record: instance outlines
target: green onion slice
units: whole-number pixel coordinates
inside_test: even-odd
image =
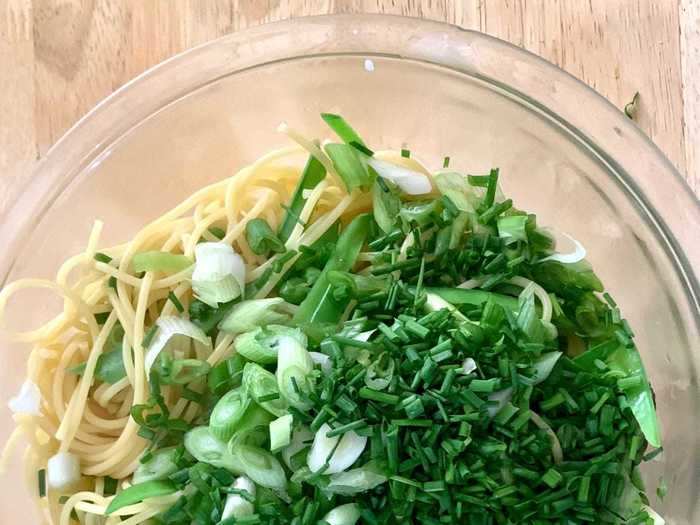
[[[250,331],[258,327],[273,324],[281,324],[286,322],[290,319],[289,310],[289,305],[282,298],[273,297],[275,298],[260,299],[243,301],[234,305],[229,313],[220,324],[219,328],[226,332],[238,334]]]
[[[434,175],[433,179],[437,187],[441,194],[449,198],[459,211],[470,213],[474,213],[479,204],[479,198],[474,189],[467,181],[463,175],[455,172],[441,172]]]
[[[184,439],[184,444],[187,451],[198,461],[210,464],[216,467],[224,468],[235,474],[242,474],[244,469],[237,457],[229,452],[226,443],[218,439],[211,431],[209,427],[201,426],[193,429],[186,433]]]
[[[285,245],[275,234],[270,226],[265,219],[260,218],[256,218],[249,221],[246,225],[246,238],[251,249],[255,253],[259,255],[267,254],[271,251],[275,253],[281,253],[285,251]]]
[[[150,498],[169,495],[177,491],[175,484],[170,481],[157,480],[159,481],[149,481],[133,485],[119,493],[114,497],[106,509],[105,514],[109,515],[122,508],[134,504],[139,503]]]
[[[196,245],[195,250],[196,263],[192,276],[192,287],[196,297],[209,306],[216,307],[221,303],[226,303],[244,294],[246,269],[243,258],[235,252],[230,245],[222,242],[204,242]]]
[[[245,364],[243,371],[242,385],[253,400],[265,410],[276,416],[283,416],[287,411],[287,404],[280,394],[277,380],[274,374],[265,369],[258,364],[249,362]]]
[[[372,157],[367,160],[367,164],[382,178],[394,183],[405,193],[409,195],[418,195],[430,193],[433,189],[429,178],[424,174],[387,161],[382,160]]]
[[[138,273],[150,271],[158,271],[170,273],[177,273],[184,270],[192,265],[192,261],[189,257],[179,254],[175,254],[167,252],[155,251],[148,251],[135,254],[132,259],[132,267],[134,272]]]
[[[275,457],[270,453],[260,448],[243,444],[239,444],[235,448],[234,452],[243,469],[245,475],[258,485],[272,489],[281,490],[285,489],[287,482],[285,473],[283,467]]]
[[[334,474],[344,471],[355,463],[364,450],[367,443],[367,437],[359,435],[351,430],[340,436],[327,437],[327,434],[333,430],[328,424],[324,423],[316,433],[307,460],[307,465],[312,472],[317,472],[323,469],[324,474]]]
[[[150,459],[144,463],[140,463],[133,474],[132,483],[138,484],[150,481],[167,479],[172,474],[176,472],[179,468],[177,463],[177,459],[180,455],[177,447],[168,447],[155,451]]]
[[[309,353],[296,337],[284,336],[279,340],[278,362],[276,376],[280,393],[289,404],[300,410],[305,410],[309,408],[309,403],[304,399],[304,395],[310,391],[313,380],[312,372],[314,367],[314,363]]]
[[[226,499],[223,511],[222,510],[221,520],[224,521],[230,518],[241,518],[254,514],[255,510],[253,502],[255,500],[256,490],[255,484],[246,476],[240,476],[233,483],[232,488],[238,492],[229,494]],[[240,493],[247,492],[247,497]]]
[[[348,496],[368,491],[386,482],[389,479],[371,462],[363,466],[347,471],[331,475],[325,491],[335,494],[344,495]]]
[[[235,346],[238,353],[250,361],[262,364],[272,364],[276,362],[280,343],[284,337],[293,337],[299,340],[300,344],[306,347],[307,339],[304,333],[299,329],[278,325],[268,325],[265,327],[259,327],[249,332],[239,335],[235,341]]]
[[[348,503],[334,508],[324,516],[323,521],[329,525],[355,525],[361,516],[359,505],[355,503]]]
[[[251,401],[245,389],[239,388],[230,391],[223,396],[217,403],[212,411],[209,423],[212,434],[219,439],[223,441],[227,441],[233,436]]]
[[[293,416],[289,414],[280,417],[273,421],[269,424],[270,442],[270,450],[274,453],[289,445],[291,441],[291,437],[293,420]]]
[[[171,339],[177,336],[185,336],[206,346],[211,348],[211,340],[197,325],[186,319],[174,316],[165,316],[159,318],[156,322],[157,332],[149,347],[145,357],[145,367],[148,375],[150,370],[159,354],[166,348]]]

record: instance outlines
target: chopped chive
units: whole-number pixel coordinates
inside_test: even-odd
[[[105,496],[115,495],[118,487],[118,480],[108,476],[104,476],[104,485],[103,492]]]
[[[358,348],[368,349],[372,349],[373,347],[372,343],[355,339],[348,337],[337,335],[333,335],[332,340],[340,344],[347,346]]]
[[[411,154],[410,150],[401,148],[401,156],[405,158],[410,158],[410,154]]]
[[[500,203],[491,206],[479,216],[479,221],[484,224],[487,224],[500,215],[511,208],[513,203],[511,199],[508,199]]]
[[[272,393],[262,395],[257,398],[257,403],[262,403],[272,401],[279,399],[280,399],[280,395],[279,392],[270,392]]]
[[[642,459],[645,462],[653,460],[655,458],[663,452],[663,447],[659,447],[644,455]]]
[[[168,294],[168,298],[173,304],[179,313],[183,313],[185,309],[180,301],[174,293],[174,292],[170,291]]]
[[[222,240],[226,235],[226,231],[222,228],[216,226],[212,226],[208,228],[209,233],[213,236],[219,240]]]
[[[295,250],[289,250],[278,257],[275,261],[272,267],[274,273],[280,273],[288,262],[298,254]]]
[[[438,481],[431,481],[423,483],[423,490],[426,492],[438,492],[446,490],[446,485],[444,481],[440,480]]]
[[[426,337],[430,332],[430,330],[413,320],[408,320],[404,325],[406,331],[415,335],[422,339]]]
[[[561,392],[557,392],[557,393],[545,400],[540,403],[540,407],[545,411],[549,411],[553,409],[566,402],[566,400],[564,396]]]
[[[138,429],[137,435],[147,440],[151,441],[156,437],[156,433],[152,430],[146,427],[141,426],[139,430]]]
[[[422,485],[421,483],[401,476],[397,476],[396,475],[389,478],[392,481],[422,489]]]
[[[358,420],[353,422],[337,427],[330,431],[326,433],[326,437],[330,438],[341,435],[352,430],[355,430],[367,426],[366,420]]]
[[[411,427],[430,427],[433,425],[433,421],[428,419],[395,419],[391,420],[391,424],[398,427],[406,426]]]
[[[46,470],[41,468],[38,472],[38,489],[39,497],[44,498],[46,495]]]
[[[194,402],[201,405],[204,398],[204,395],[189,388],[183,388],[181,393],[182,397],[190,401]]]
[[[604,392],[598,400],[591,408],[590,410],[591,414],[597,414],[604,404],[608,401],[610,397],[610,393],[608,392]]]
[[[95,320],[96,321],[98,325],[104,325],[108,318],[110,314],[110,312],[99,312],[101,313],[96,313],[94,314]]]
[[[490,179],[490,175],[468,175],[467,179],[469,184],[476,187],[487,187],[489,183]]]
[[[96,252],[94,255],[94,259],[99,262],[103,263],[108,264],[113,260],[112,257],[100,252]]]
[[[544,475],[541,480],[550,487],[555,488],[563,480],[563,476],[556,470],[551,467]]]
[[[142,346],[145,348],[149,347],[158,329],[157,325],[154,325],[150,327],[150,328],[146,333],[142,341]]]
[[[484,207],[488,208],[492,206],[494,202],[498,181],[499,175],[499,169],[497,168],[491,170],[488,176],[488,181],[486,193],[483,201]]]
[[[495,391],[498,387],[500,383],[500,379],[496,378],[485,380],[475,379],[470,382],[468,387],[472,392],[485,393],[490,393]]]
[[[367,387],[362,387],[358,393],[359,397],[365,399],[385,404],[389,404],[394,405],[398,403],[400,399],[398,395],[386,393],[371,389]]]
[[[617,385],[620,390],[627,390],[637,388],[643,384],[643,381],[641,375],[636,375],[620,379],[617,381]]]

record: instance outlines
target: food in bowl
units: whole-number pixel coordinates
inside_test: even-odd
[[[228,179],[202,189],[119,246],[98,249],[101,225],[96,223],[85,251],[64,263],[54,281],[30,279],[9,284],[0,294],[0,315],[13,293],[32,287],[47,287],[64,298],[64,311],[42,327],[13,336],[33,345],[27,381],[11,404],[18,425],[12,440],[29,437],[28,468],[36,472],[38,500],[50,522],[199,524],[310,523],[664,523],[648,505],[638,466],[662,450],[653,397],[631,329],[585,258],[586,250],[574,239],[538,225],[535,215],[518,210],[499,188],[499,171],[467,176],[444,161],[442,169],[430,171],[407,150],[374,152],[340,115],[321,115],[342,142],[318,144],[285,125],[279,127],[298,145],[272,152]],[[566,254],[556,251],[557,237],[573,246]]]

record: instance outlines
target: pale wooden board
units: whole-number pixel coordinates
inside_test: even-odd
[[[121,0],[0,0],[0,209],[12,199],[30,176],[37,159],[75,122],[105,96],[147,68],[183,50],[232,31],[270,21],[313,14],[359,12],[402,14],[449,22],[497,36],[536,53],[557,64],[601,92],[620,108],[638,91],[642,94],[638,122],[697,190],[697,173],[700,103],[698,99],[699,59],[698,0],[655,0],[269,0]],[[696,17],[679,22],[679,11]]]
[[[682,80],[682,91],[684,103],[684,139],[686,168],[689,175],[687,179],[696,194],[700,193],[700,133],[700,0],[681,0],[680,19],[680,33]]]

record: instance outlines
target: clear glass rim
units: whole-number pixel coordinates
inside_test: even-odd
[[[633,122],[601,95],[570,74],[534,54],[491,36],[443,23],[390,15],[357,15],[343,14],[299,18],[271,23],[233,33],[178,54],[137,76],[101,102],[74,125],[48,152],[38,165],[30,182],[10,209],[0,219],[0,242],[10,254],[16,254],[31,230],[82,169],[98,156],[106,153],[115,140],[146,118],[188,93],[225,76],[271,63],[313,56],[364,55],[411,59],[449,68],[487,82],[519,99],[564,128],[608,167],[638,207],[676,267],[691,305],[696,326],[700,325],[700,290],[694,268],[700,268],[700,251],[695,238],[700,228],[700,203],[681,175],[659,149]],[[14,262],[10,256],[0,260],[0,286],[5,283]],[[305,35],[289,43],[289,33]]]

